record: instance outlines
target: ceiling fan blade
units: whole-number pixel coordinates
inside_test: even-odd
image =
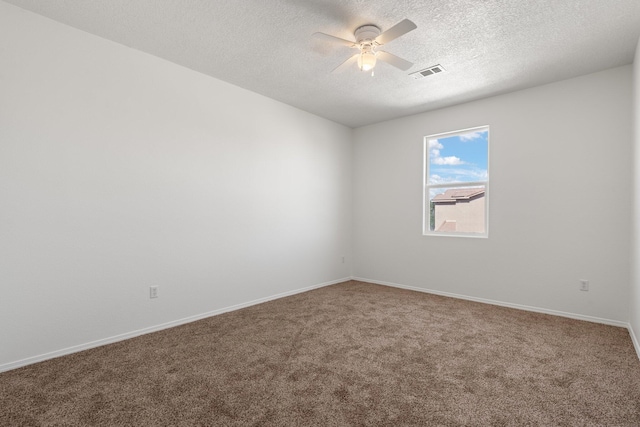
[[[408,19],[404,19],[404,20],[387,30],[378,36],[375,40],[379,45],[384,45],[397,38],[417,28],[416,24]]]
[[[376,55],[378,59],[379,59],[395,67],[405,71],[412,67],[413,63],[403,59],[399,57],[384,51],[377,51]]]
[[[346,46],[351,47],[356,47],[356,43],[353,41],[351,41],[330,35],[325,33],[317,32],[312,34],[314,37],[319,38],[330,41],[335,43],[339,43]]]
[[[359,54],[355,54],[349,58],[333,70],[332,69],[331,73],[338,73],[343,71],[348,68],[357,61]]]

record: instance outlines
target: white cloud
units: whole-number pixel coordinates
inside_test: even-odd
[[[460,177],[460,179],[465,178],[465,180],[483,181],[487,179],[488,175],[487,170],[483,169],[474,168],[472,169],[454,169],[449,171],[450,174]]]
[[[436,185],[438,184],[450,182],[450,180],[439,175],[435,174],[431,174],[429,178],[429,180],[428,184],[431,185]]]
[[[486,135],[486,131],[481,131],[483,132],[473,132],[460,135],[459,137],[461,141],[470,141],[476,139],[482,138]]]
[[[430,151],[430,154],[432,158],[438,158],[440,155],[440,150],[444,148],[442,144],[436,139],[432,139],[428,141],[428,147]]]
[[[486,181],[488,176],[486,169],[481,169],[473,168],[475,169],[441,168],[436,168],[434,167],[430,176],[428,184],[431,185],[437,185],[450,183],[471,182]]]
[[[437,139],[428,139],[428,145],[430,152],[431,163],[438,165],[459,165],[466,164],[459,157],[453,156],[441,157],[440,152],[444,147]]]
[[[429,149],[433,148],[442,149],[443,147],[443,145],[436,139],[429,139],[428,142]]]
[[[461,165],[465,163],[459,158],[455,156],[448,156],[446,157],[432,157],[432,163],[436,164],[437,165]]]

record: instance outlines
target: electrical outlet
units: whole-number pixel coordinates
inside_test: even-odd
[[[346,257],[342,256],[341,261],[343,263],[345,263],[345,258]]]
[[[149,289],[150,293],[149,295],[151,299],[156,298],[158,298],[158,286],[151,286]]]
[[[589,281],[587,280],[581,279],[580,282],[580,290],[583,291],[589,291]]]

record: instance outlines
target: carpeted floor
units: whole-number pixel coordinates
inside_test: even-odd
[[[236,311],[185,325],[0,374],[0,425],[5,426],[126,426],[362,426],[640,426],[640,363],[625,329],[357,282],[346,282]]]

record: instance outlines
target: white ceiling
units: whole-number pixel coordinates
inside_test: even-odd
[[[640,0],[147,0],[4,0],[10,3],[80,29],[168,60],[351,127],[360,126],[632,63],[635,47],[640,35]],[[374,77],[355,68],[339,75],[329,72],[354,52],[348,48],[311,37],[314,32],[323,32],[353,40],[353,31],[363,24],[376,24],[384,31],[406,17],[417,24],[417,29],[385,45],[386,50],[416,64],[405,73],[382,62],[376,66]],[[409,73],[440,63],[447,71],[417,81]]]

